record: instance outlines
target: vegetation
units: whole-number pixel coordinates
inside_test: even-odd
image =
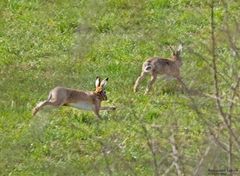
[[[106,0],[102,1],[86,0],[5,0],[0,2],[0,149],[0,175],[191,175],[206,175],[213,170],[234,170],[235,174],[240,170],[239,149],[239,98],[240,64],[239,59],[240,31],[238,21],[240,14],[240,2],[236,0],[224,1],[176,0]],[[113,112],[101,112],[102,120],[98,121],[93,113],[65,107],[58,109],[46,109],[33,118],[30,112],[36,103],[47,98],[49,90],[58,85],[85,90],[93,90],[96,76],[109,77],[109,82],[107,87],[108,101],[104,104],[115,105],[118,109]],[[133,93],[134,82],[140,73],[143,61],[150,56],[170,57],[169,45],[176,46],[183,42],[183,62],[181,73],[186,88],[174,80],[167,80],[159,78],[152,92],[144,96],[145,80],[138,93]]]

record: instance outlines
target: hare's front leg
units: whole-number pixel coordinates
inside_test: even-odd
[[[137,92],[138,91],[138,87],[141,80],[142,81],[146,75],[146,74],[143,70],[140,76],[139,76],[135,82],[134,87],[134,92]]]
[[[151,79],[147,86],[145,93],[146,94],[152,89],[152,85],[153,85],[157,78],[157,74],[152,74]]]
[[[99,113],[100,109],[100,103],[98,103],[94,105],[94,109],[93,110],[98,119],[101,119],[101,117]]]

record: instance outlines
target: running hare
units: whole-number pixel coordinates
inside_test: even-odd
[[[44,106],[49,105],[57,107],[64,106],[68,106],[84,110],[92,110],[98,118],[100,118],[99,111],[102,110],[115,110],[115,107],[101,107],[101,102],[107,100],[107,97],[105,89],[106,83],[107,85],[108,78],[105,79],[100,82],[100,78],[98,77],[97,76],[95,84],[96,86],[96,90],[92,92],[90,92],[78,90],[68,88],[60,87],[56,87],[50,91],[48,98],[48,99],[37,104],[35,108],[33,109],[32,114],[35,115],[38,111],[44,107]]]
[[[172,51],[173,52],[172,57],[167,59],[158,57],[153,57],[149,58],[143,63],[142,70],[141,74],[137,79],[134,86],[134,92],[137,92],[140,81],[142,81],[147,74],[151,74],[151,79],[147,86],[145,93],[145,94],[149,92],[151,90],[152,86],[156,80],[158,75],[158,74],[163,75],[171,76],[174,77],[180,81],[181,81],[180,72],[180,68],[182,64],[182,61],[180,55],[182,51],[182,46],[180,43],[177,50],[173,50],[173,49],[171,46],[170,48]]]

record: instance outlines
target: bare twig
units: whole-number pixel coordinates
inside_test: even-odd
[[[210,64],[210,61],[209,61],[207,56],[203,56],[202,54],[198,53],[192,49],[193,48],[188,47],[188,51],[199,58],[200,58],[205,62],[207,63],[207,66],[211,67],[209,68],[213,70],[213,66],[211,62]],[[223,79],[226,83],[230,84],[230,80],[229,82],[230,77],[227,75],[220,72],[218,72],[218,74],[219,78]],[[226,64],[226,62],[223,63]]]
[[[176,167],[177,175],[179,176],[183,175],[183,174],[179,165],[179,153],[177,148],[175,139],[174,134],[175,136],[174,131],[175,130],[171,129],[172,134],[169,139],[170,141],[170,143],[172,147],[173,165],[174,163],[175,169]]]
[[[238,49],[234,41],[232,36],[231,35],[229,24],[229,17],[228,4],[223,0],[224,10],[225,8],[224,18],[225,24],[224,22],[225,29],[224,29],[226,34],[227,34],[229,44],[234,53],[233,56],[238,57],[239,57],[239,54]]]
[[[212,136],[215,143],[217,145],[222,148],[225,152],[229,152],[226,146],[227,145],[225,145],[219,141],[218,137],[220,133],[223,129],[223,128],[219,130],[217,134],[214,134],[213,130],[208,130],[210,131],[210,135]]]
[[[232,156],[232,148],[233,146],[232,135],[229,135],[229,160],[228,162],[229,168],[232,168],[232,161],[233,163],[232,159],[233,161]],[[231,130],[232,126],[232,110],[233,112],[234,103],[231,102],[229,106],[229,111],[226,118],[227,118],[229,122],[228,123],[228,124]],[[238,77],[237,82],[235,86],[232,90],[233,90],[231,99],[234,100],[234,99],[236,95],[236,93],[240,83],[240,77]]]
[[[152,144],[152,139],[146,128],[144,124],[142,124],[143,131],[147,141],[147,144],[150,150],[152,155],[154,168],[155,176],[158,176],[159,174],[157,160],[156,153],[153,145]]]
[[[168,169],[167,168],[163,174],[163,176],[168,175],[168,174],[170,171],[174,166],[174,162],[172,162],[172,163]]]
[[[201,158],[198,164],[197,165],[197,166],[193,174],[194,176],[198,176],[199,171],[201,166],[202,166],[204,160],[208,154],[211,148],[211,144],[209,144]]]
[[[214,15],[214,0],[212,0],[211,9],[211,37],[212,45],[212,49],[211,53],[212,52],[213,74],[213,78],[215,90],[215,97],[219,97],[220,97],[219,88],[218,73],[216,61],[216,50],[215,52],[216,46],[215,32]],[[221,101],[217,98],[216,101],[217,106],[220,114],[221,116],[225,117],[221,103]]]
[[[102,147],[102,154],[103,154],[106,165],[106,170],[107,168],[108,173],[110,176],[113,175],[112,172],[109,161],[108,160],[106,147],[104,143],[102,142],[104,141],[98,140]]]
[[[236,83],[237,84],[233,87],[232,88],[232,96],[230,100],[233,100],[228,102],[230,102],[229,107],[228,113],[227,116],[228,119],[232,117],[231,116],[233,109],[235,103],[234,102],[235,97],[237,96],[237,92],[240,85],[240,76],[238,76]]]
[[[211,3],[211,33],[212,49],[212,53],[213,71],[213,76],[215,91],[215,96],[218,97],[220,96],[219,89],[219,81],[217,75],[218,73],[216,61],[216,41],[215,34],[214,13],[214,0],[212,0]],[[222,118],[224,122],[228,129],[229,133],[229,162],[228,167],[231,168],[232,168],[232,136],[235,140],[235,141],[239,146],[240,147],[238,139],[234,133],[232,129],[231,118],[231,116],[225,114],[222,107],[221,102],[219,99],[216,99],[216,103],[219,114]],[[231,45],[234,50],[235,48],[235,44],[234,46],[230,35],[231,34],[227,34],[229,39],[230,45]],[[229,33],[229,31],[226,32]]]

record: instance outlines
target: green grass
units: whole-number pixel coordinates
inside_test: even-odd
[[[210,47],[210,10],[208,5],[202,1],[178,0],[169,1],[165,0],[138,1],[119,0],[93,1],[82,0],[57,1],[21,0],[0,1],[0,142],[0,175],[110,175],[109,166],[113,175],[154,175],[154,169],[153,160],[144,129],[146,129],[155,147],[161,175],[172,163],[171,146],[169,142],[170,130],[176,126],[176,138],[182,158],[182,165],[187,176],[191,175],[208,142],[206,120],[215,125],[220,121],[217,116],[214,102],[202,97],[193,97],[199,109],[204,115],[204,119],[198,116],[187,94],[183,93],[178,83],[174,80],[169,81],[158,79],[153,91],[147,96],[143,95],[147,80],[141,84],[140,92],[134,94],[132,90],[135,79],[140,74],[142,62],[149,56],[170,57],[169,45],[177,46],[180,42],[184,43],[182,75],[186,84],[191,88],[206,92],[213,92],[211,69],[206,61],[190,52],[189,48],[193,48],[195,52],[200,53],[208,62],[211,58],[205,47]],[[109,77],[107,92],[109,100],[103,104],[116,106],[117,110],[113,112],[101,112],[102,120],[98,122],[92,112],[87,112],[65,107],[57,109],[45,109],[35,117],[31,117],[31,111],[36,103],[47,98],[49,90],[58,85],[86,90],[93,90],[96,76]],[[206,160],[203,175],[207,174],[208,169],[214,167],[227,168],[227,159],[220,148],[214,145],[218,153]],[[219,57],[226,58],[226,63],[231,63],[231,57],[226,45],[222,43],[219,47]],[[229,6],[232,11],[232,18],[239,17],[239,2],[230,1]],[[224,9],[219,7],[216,14],[218,29],[221,25]],[[231,74],[221,61],[219,68],[227,75]],[[221,87],[225,93],[229,84],[222,82]],[[220,32],[218,32],[218,41],[222,41]],[[239,161],[235,161],[234,166],[238,167]],[[212,164],[213,157],[218,164]],[[170,175],[175,175],[174,168]],[[236,68],[240,65],[237,61]]]

